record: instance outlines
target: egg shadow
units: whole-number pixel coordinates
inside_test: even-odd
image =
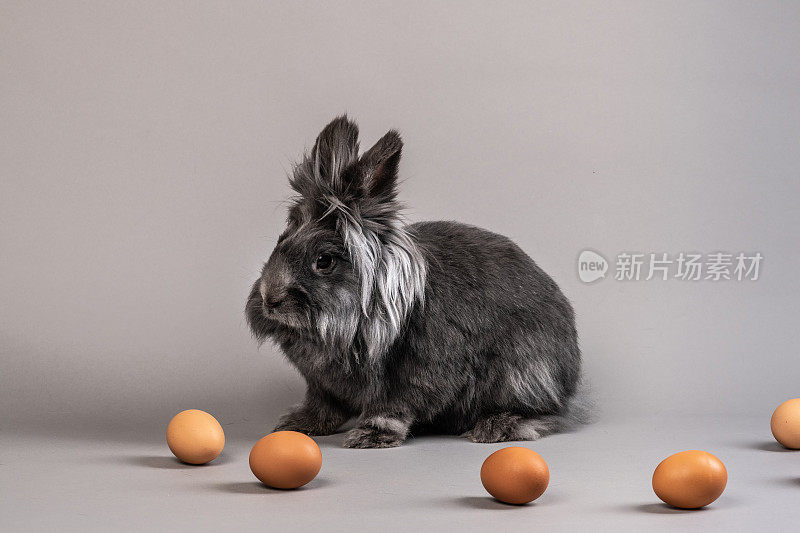
[[[794,477],[790,478],[784,478],[778,481],[783,485],[800,489],[800,477]]]
[[[640,513],[673,515],[678,514],[686,514],[704,512],[709,510],[709,507],[705,507],[694,509],[684,509],[671,506],[665,503],[649,503],[645,504],[639,504],[631,506],[626,506],[625,510],[631,510]]]
[[[257,481],[250,482],[230,482],[220,483],[212,485],[212,488],[222,492],[241,494],[265,494],[276,491]]]
[[[221,492],[240,494],[274,494],[304,492],[304,491],[317,489],[332,484],[328,479],[313,479],[310,483],[296,489],[279,489],[268,486],[258,481],[240,482],[230,482],[218,483],[211,485],[211,488]]]
[[[532,507],[536,506],[535,502],[524,504],[511,504],[503,502],[489,496],[482,497],[474,496],[464,496],[453,499],[452,502],[459,507],[467,507],[477,509],[490,510],[522,508]]]
[[[748,448],[753,449],[764,451],[777,452],[796,452],[799,450],[793,450],[785,447],[773,440],[771,441],[764,441],[752,443],[747,446]]]
[[[146,455],[128,456],[123,458],[123,462],[136,466],[161,469],[180,469],[203,468],[207,468],[228,463],[232,460],[227,456],[223,454],[207,464],[198,465],[186,463],[172,456],[160,455]]]

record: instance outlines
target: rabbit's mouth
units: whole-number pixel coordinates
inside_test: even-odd
[[[314,331],[311,318],[305,311],[294,306],[290,303],[286,303],[277,308],[268,305],[262,301],[261,308],[261,313],[265,320],[269,323],[291,329],[298,333],[309,333]]]
[[[278,311],[262,305],[262,309],[261,311],[265,319],[270,322],[297,329],[301,329],[304,328],[296,314],[286,311]]]

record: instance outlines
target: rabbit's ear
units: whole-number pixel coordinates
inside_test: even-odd
[[[309,163],[311,163],[315,180],[326,183],[336,190],[341,189],[342,185],[341,180],[343,171],[351,164],[357,160],[359,147],[358,138],[358,126],[345,115],[336,118],[327,125],[318,136],[311,152]]]
[[[390,130],[371,148],[364,153],[359,161],[363,172],[364,188],[369,197],[379,199],[392,200],[396,193],[397,174],[403,143],[399,133],[394,130]]]

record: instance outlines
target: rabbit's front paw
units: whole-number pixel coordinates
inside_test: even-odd
[[[347,448],[387,448],[396,447],[402,445],[406,438],[410,423],[393,418],[384,416],[375,416],[370,418],[364,419],[354,428],[347,432],[343,446]]]
[[[365,428],[357,427],[350,430],[346,435],[343,446],[347,448],[386,448],[397,447],[403,444],[404,438],[393,432],[376,428],[369,427]]]

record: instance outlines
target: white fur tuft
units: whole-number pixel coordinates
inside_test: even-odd
[[[421,253],[410,235],[404,229],[394,225],[385,229],[383,235],[368,229],[342,203],[331,203],[340,214],[339,225],[352,262],[358,274],[361,286],[361,306],[360,335],[367,357],[371,361],[388,349],[399,333],[404,319],[414,303],[423,301],[426,275],[426,266]]]

